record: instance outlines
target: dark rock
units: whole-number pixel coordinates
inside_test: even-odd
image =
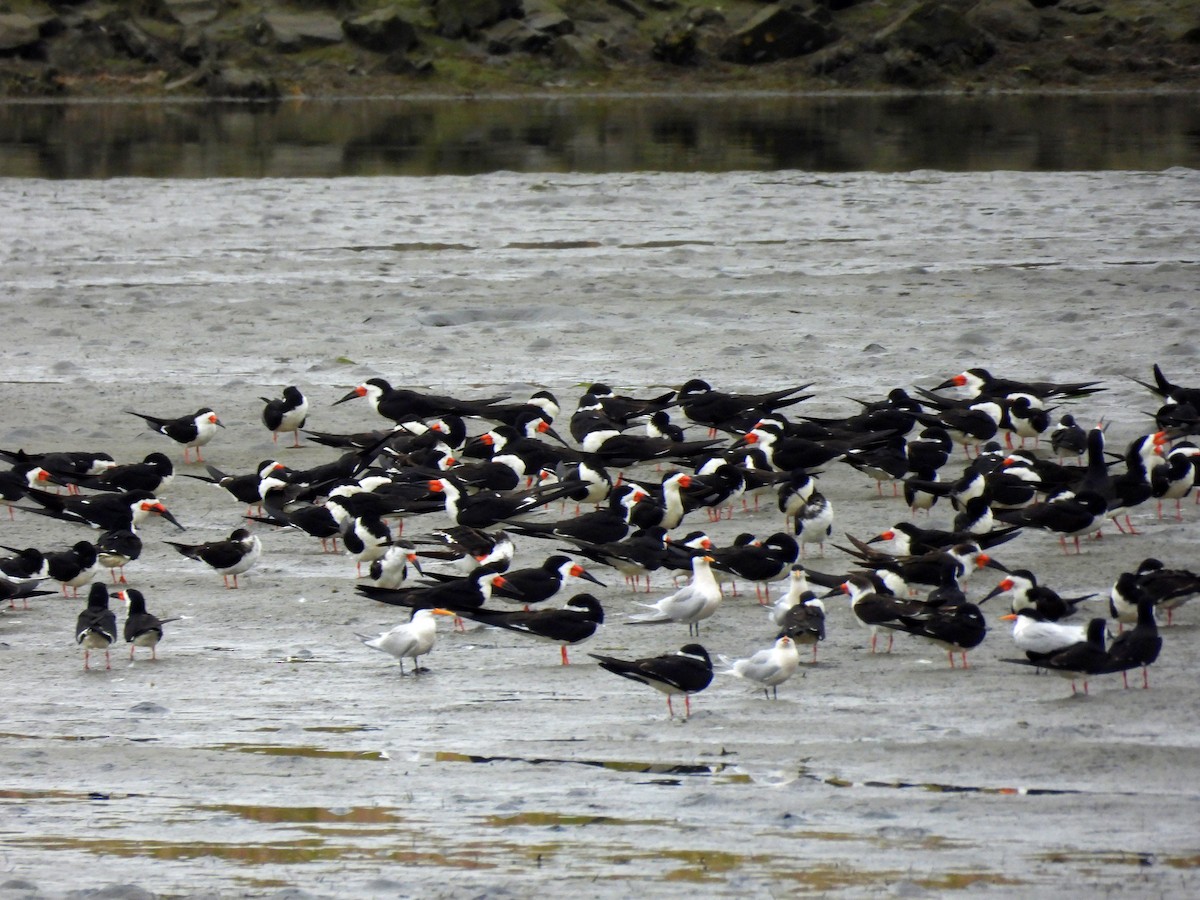
[[[487,29],[483,36],[487,52],[493,55],[503,55],[513,52],[537,54],[547,51],[553,39],[552,35],[530,28],[524,19],[505,19]]]
[[[792,8],[774,4],[762,10],[732,34],[722,49],[721,58],[732,62],[752,64],[792,58],[814,52],[833,41],[837,35],[830,27],[820,24],[804,13]]]
[[[248,100],[277,100],[281,95],[280,89],[274,79],[267,73],[251,71],[234,67],[219,69],[206,79],[206,88],[209,95],[213,97]]]
[[[562,35],[576,33],[575,22],[559,7],[543,0],[528,0],[524,5],[524,21],[531,29],[550,35]]]
[[[168,54],[166,47],[159,41],[148,33],[144,28],[131,18],[113,16],[106,25],[114,50],[127,57],[145,62],[158,62]]]
[[[386,53],[409,50],[419,44],[416,28],[395,9],[382,9],[370,14],[345,20],[342,24],[343,30],[347,37],[356,44],[374,52]]]
[[[467,37],[504,19],[511,18],[520,18],[523,14],[522,0],[434,0],[433,11],[437,26],[438,34],[450,38]]]
[[[873,42],[877,52],[894,53],[893,61],[910,59],[900,66],[900,70],[910,71],[913,62],[910,57],[917,56],[935,67],[959,71],[980,65],[992,57],[996,50],[994,41],[989,35],[970,23],[960,11],[946,4],[937,2],[923,2],[912,8],[894,22],[876,34]],[[898,83],[913,84],[907,79]]]
[[[1105,8],[1102,4],[1091,0],[1064,0],[1060,3],[1058,8],[1066,12],[1073,13],[1077,15],[1092,15],[1104,12]]]
[[[649,16],[644,9],[632,0],[606,0],[610,5],[621,11],[630,15],[638,21],[643,21]]]
[[[555,38],[551,44],[550,51],[551,58],[555,64],[561,68],[592,68],[603,65],[604,60],[600,50],[595,44],[587,41],[576,35],[564,35]]]
[[[175,23],[186,26],[202,25],[213,22],[220,16],[222,4],[219,0],[159,0],[158,5],[164,18]]]
[[[1109,70],[1109,61],[1105,56],[1078,53],[1066,55],[1065,62],[1067,66],[1081,73],[1089,75],[1096,75],[1103,74]]]
[[[678,23],[653,39],[652,56],[655,60],[678,66],[688,66],[695,65],[697,61],[698,44],[695,26],[688,22]]]
[[[252,24],[251,39],[259,45],[270,46],[281,53],[293,53],[333,45],[343,41],[344,35],[341,23],[334,17],[321,13],[307,13],[291,14],[268,12]]]
[[[967,21],[996,37],[1005,40],[1022,43],[1038,41],[1042,30],[1041,17],[1027,0],[984,0],[967,13]]]
[[[387,56],[382,63],[381,70],[390,74],[412,76],[428,76],[434,74],[435,68],[432,60],[425,58],[412,59],[406,51],[395,51]]]
[[[0,14],[0,55],[28,54],[33,51],[41,41],[41,33],[37,22],[30,16],[19,14]]]

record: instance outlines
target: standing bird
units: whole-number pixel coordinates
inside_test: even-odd
[[[1116,671],[1111,665],[1105,648],[1106,630],[1106,621],[1102,618],[1093,618],[1086,627],[1086,639],[1035,660],[1023,659],[1000,659],[1004,662],[1041,668],[1070,679],[1072,684],[1072,695],[1076,693],[1076,680],[1082,678],[1084,693],[1088,694],[1088,676]]]
[[[711,660],[705,648],[698,644],[686,644],[678,651],[654,657],[629,660],[589,653],[605,670],[652,687],[667,695],[669,714],[673,718],[672,696],[683,695],[685,699],[685,719],[690,717],[690,696],[703,690],[711,683],[713,672]]]
[[[169,541],[164,541],[186,557],[205,563],[222,575],[226,588],[236,589],[238,585],[238,576],[251,568],[261,556],[262,548],[260,539],[244,528],[238,528],[232,532],[227,539],[192,545],[188,545]]]
[[[699,622],[711,616],[720,604],[722,599],[721,591],[711,567],[713,560],[712,556],[698,555],[692,558],[692,579],[681,588],[653,604],[638,603],[651,611],[631,616],[630,622],[638,624],[655,624],[669,622],[687,623],[689,635],[699,634]]]
[[[418,675],[421,670],[417,661],[419,656],[427,654],[433,647],[436,636],[436,623],[435,614],[444,614],[444,609],[415,609],[409,622],[398,626],[374,636],[356,633],[356,637],[368,647],[394,657],[399,663],[401,675],[405,676],[403,658],[412,658],[414,667],[413,674]]]
[[[771,647],[761,650],[746,658],[731,660],[724,656],[718,658],[729,667],[722,673],[754,682],[762,687],[765,697],[777,699],[777,687],[793,675],[799,664],[799,653],[795,642],[786,634],[779,637]]]
[[[819,546],[820,556],[824,557],[824,543],[826,538],[831,536],[834,514],[832,503],[819,491],[814,491],[802,508],[795,515],[795,531],[799,538],[800,550],[803,557],[805,547],[809,544],[815,543]]]
[[[494,590],[494,594],[507,600],[529,604],[542,602],[555,596],[565,584],[574,579],[582,579],[603,587],[603,583],[572,559],[564,555],[557,554],[546,558],[540,566],[518,569],[511,569],[504,572],[505,583]]]
[[[561,649],[561,665],[570,665],[567,647],[579,644],[593,637],[604,623],[604,612],[598,600],[592,594],[582,593],[570,598],[562,608],[527,611],[501,611],[482,609],[459,611],[462,617],[490,626],[525,634],[538,639],[558,644]]]
[[[194,448],[196,452],[196,462],[204,462],[200,448],[208,443],[215,436],[217,427],[225,427],[211,408],[205,407],[190,416],[183,416],[173,419],[165,419],[128,410],[126,412],[143,419],[151,430],[164,435],[184,447],[184,463],[189,462],[189,451]]]
[[[926,617],[900,616],[897,621],[880,623],[883,627],[904,632],[930,640],[947,651],[951,667],[954,668],[954,652],[960,652],[964,669],[968,668],[967,651],[981,644],[987,633],[986,621],[979,607],[969,602],[963,602],[947,609],[939,608]]]
[[[90,590],[87,607],[78,616],[75,631],[76,643],[84,649],[84,670],[89,668],[89,657],[91,649],[104,649],[107,669],[111,668],[109,647],[117,638],[117,625],[115,615],[108,607],[109,596],[107,588],[103,583],[94,583]]]
[[[21,508],[38,514],[104,530],[124,530],[140,524],[151,515],[161,516],[181,530],[185,530],[159,499],[147,491],[139,490],[83,496],[64,497],[31,488],[27,496],[40,506]]]
[[[130,646],[130,660],[134,659],[136,647],[146,647],[152,650],[152,661],[157,659],[156,648],[163,635],[163,625],[177,620],[181,617],[161,619],[147,611],[144,597],[141,592],[135,589],[119,591],[118,595],[128,602],[128,612],[124,627],[124,639]]]
[[[262,422],[272,434],[273,442],[277,442],[279,434],[283,432],[291,432],[294,436],[293,447],[299,447],[299,429],[305,426],[308,410],[308,401],[297,386],[284,387],[281,398],[260,398],[265,404],[262,414]]]
[[[44,560],[41,574],[60,583],[63,596],[67,596],[67,588],[73,589],[72,597],[78,597],[78,588],[92,581],[98,572],[100,567],[96,545],[88,541],[79,541],[66,550],[48,552],[43,554]]]
[[[1143,689],[1148,688],[1148,666],[1157,661],[1163,643],[1154,617],[1154,599],[1144,594],[1137,600],[1137,623],[1134,628],[1117,636],[1108,647],[1108,671],[1121,671],[1125,688],[1128,688],[1127,671],[1141,665],[1143,672]]]

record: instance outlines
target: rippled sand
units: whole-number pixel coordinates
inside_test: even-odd
[[[997,661],[1014,652],[995,600],[986,607],[992,632],[966,671],[950,671],[940,651],[901,637],[893,654],[871,656],[843,601],[829,600],[829,634],[817,663],[783,686],[775,703],[741,682],[721,678],[695,700],[692,719],[668,721],[662,696],[596,669],[583,650],[630,656],[658,653],[686,642],[683,626],[636,629],[622,623],[634,602],[616,574],[596,567],[609,625],[563,669],[556,648],[489,631],[443,632],[421,678],[404,677],[352,636],[398,623],[398,611],[354,594],[354,564],[301,535],[260,528],[265,556],[237,592],[161,543],[174,529],[155,521],[144,529],[148,549],[128,573],[155,613],[189,617],[169,626],[158,660],[84,672],[71,633],[82,601],[48,598],[0,618],[8,686],[3,797],[6,888],[20,895],[130,884],[154,894],[522,896],[538,889],[581,896],[934,894],[962,888],[1002,895],[1195,894],[1198,718],[1194,701],[1197,609],[1183,608],[1145,692],[1104,677],[1073,699],[1067,682]],[[333,458],[326,448],[277,449],[259,422],[260,398],[295,382],[311,397],[310,428],[352,432],[382,425],[363,402],[330,405],[365,376],[467,396],[554,390],[568,411],[590,381],[643,395],[702,375],[719,388],[750,391],[813,382],[805,414],[841,415],[897,386],[931,386],[973,364],[1013,377],[1103,379],[1109,391],[1070,406],[1083,423],[1105,418],[1114,449],[1150,427],[1151,395],[1136,384],[1157,360],[1176,381],[1197,384],[1197,172],[1164,173],[819,175],[801,173],[239,181],[3,182],[4,354],[0,361],[0,448],[107,450],[123,462],[169,447],[123,409],[173,416],[210,404],[227,424],[204,455],[227,472],[244,472],[272,454],[299,468]],[[1029,568],[1062,593],[1106,592],[1118,573],[1150,555],[1194,569],[1199,513],[1187,501],[1182,523],[1139,510],[1140,536],[1106,535],[1069,558],[1048,535],[1025,534],[995,553],[1007,566]],[[908,512],[864,477],[835,464],[820,481],[836,508],[835,541],[876,534]],[[164,498],[195,541],[222,537],[242,522],[240,505],[205,483],[179,477]],[[701,634],[712,653],[743,656],[772,639],[762,610],[747,595],[729,598]],[[85,537],[84,530],[20,512],[0,525],[4,545],[57,547]],[[709,528],[720,545],[744,530],[768,535],[783,523],[770,502]],[[524,539],[517,560],[536,565],[556,544]],[[815,567],[844,572],[848,558],[831,546]],[[435,514],[407,524],[412,535],[445,521]],[[968,590],[978,600],[995,582],[977,574]]]

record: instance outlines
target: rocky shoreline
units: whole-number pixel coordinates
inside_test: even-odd
[[[1200,10],[1184,0],[1157,2],[1098,0],[805,0],[793,3],[679,3],[674,0],[321,0],[245,3],[228,0],[145,0],[136,4],[62,0],[55,2],[9,2],[0,7],[0,98],[199,98],[273,100],[289,97],[456,95],[541,92],[669,92],[905,90],[1192,90],[1200,83]]]

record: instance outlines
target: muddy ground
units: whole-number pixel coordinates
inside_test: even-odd
[[[266,552],[236,592],[161,541],[218,539],[242,523],[243,507],[207,483],[178,477],[163,497],[187,532],[153,520],[143,529],[147,551],[127,572],[159,616],[174,616],[155,663],[115,648],[112,668],[84,671],[72,630],[83,600],[46,598],[0,617],[6,683],[0,895],[56,896],[104,888],[104,896],[525,896],[537,889],[586,896],[923,895],[970,889],[1000,896],[1194,895],[1200,847],[1195,831],[1198,719],[1194,700],[1197,610],[1182,608],[1145,692],[1107,676],[1076,697],[1067,682],[999,661],[1015,654],[998,600],[985,605],[991,631],[966,670],[950,670],[940,650],[901,636],[892,654],[871,655],[843,600],[829,600],[828,641],[774,701],[723,675],[695,699],[690,720],[669,719],[661,695],[597,669],[585,650],[631,657],[663,652],[687,642],[684,626],[631,627],[635,599],[615,572],[594,566],[609,624],[563,668],[555,647],[488,630],[442,631],[420,677],[407,677],[353,636],[397,624],[399,612],[356,595],[354,563],[301,534],[256,525]],[[275,446],[260,422],[261,398],[298,383],[312,400],[311,428],[355,432],[384,424],[363,402],[331,404],[365,376],[467,397],[552,389],[568,411],[596,379],[641,396],[701,375],[720,388],[750,391],[813,382],[803,413],[838,416],[896,386],[931,386],[973,364],[1013,377],[1102,379],[1108,391],[1070,406],[1083,422],[1106,419],[1114,448],[1151,428],[1152,396],[1137,383],[1157,360],[1176,381],[1197,383],[1195,172],[1166,173],[815,175],[799,173],[237,181],[0,182],[5,204],[0,449],[103,449],[125,462],[165,448],[184,472],[204,472],[123,410],[175,415],[212,405],[225,423],[204,458],[234,473],[274,455],[296,468],[331,460],[328,448]],[[1194,568],[1198,512],[1186,500],[1181,521],[1135,510],[1140,535],[1105,534],[1069,557],[1048,534],[1024,534],[995,553],[1064,593],[1106,592],[1118,574],[1149,555]],[[836,507],[834,542],[877,534],[909,511],[863,475],[835,463],[819,482]],[[773,633],[752,595],[730,596],[700,634],[709,651],[738,657],[769,643]],[[20,510],[0,530],[8,546],[62,547],[91,533]],[[695,513],[684,522],[727,545],[738,532],[773,533],[783,521],[770,498],[715,525]],[[517,562],[536,565],[555,544],[519,540]],[[851,562],[830,544],[812,566],[843,573]],[[409,537],[446,522],[434,514],[407,521]],[[995,572],[967,583],[972,600],[991,590]],[[652,598],[671,589],[659,573]]]

